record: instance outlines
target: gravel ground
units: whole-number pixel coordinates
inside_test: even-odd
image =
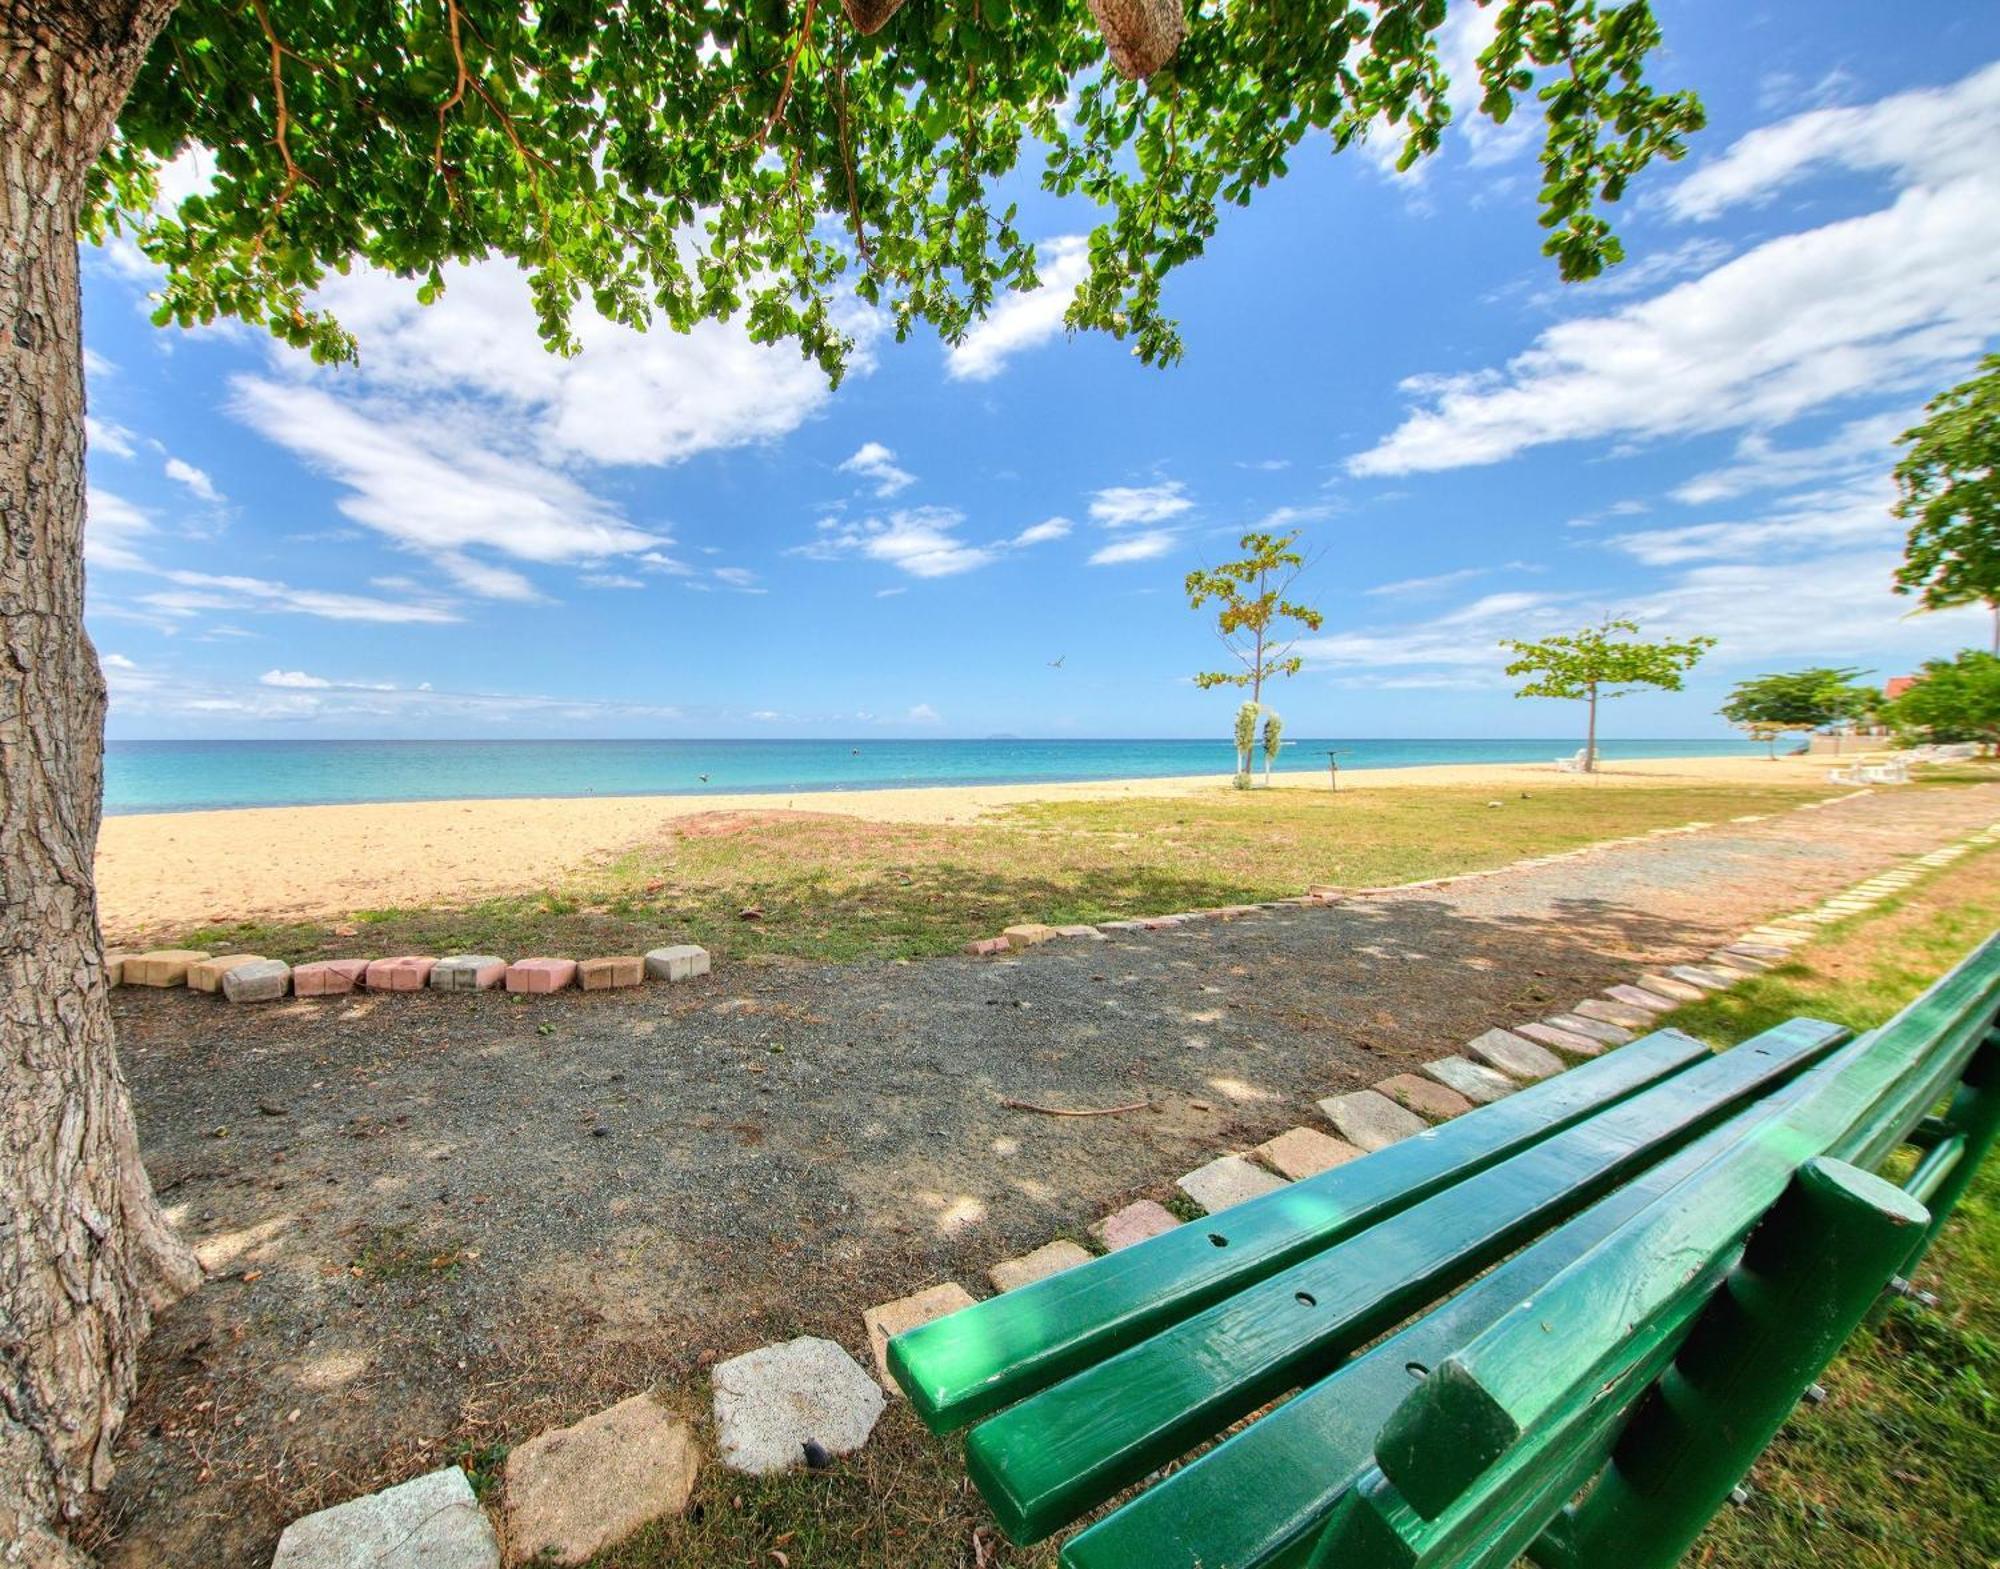
[[[176,993],[116,993],[123,1051],[153,1177],[213,1272],[206,1288],[164,1316],[152,1342],[99,1543],[113,1564],[264,1564],[285,1518],[577,1416],[658,1381],[699,1394],[694,1374],[716,1358],[799,1332],[830,1334],[861,1354],[860,1309],[950,1277],[983,1294],[985,1266],[1084,1224],[1218,1153],[1316,1118],[1314,1098],[1361,1086],[1451,1049],[1490,1025],[1530,1020],[1653,964],[1689,959],[1736,931],[2000,817],[2000,785],[1876,796],[1425,890],[1039,950],[1015,960],[734,968],[693,986],[554,998],[417,994],[237,1009]],[[1074,1109],[1150,1101],[1145,1111],[1072,1119],[1003,1107],[1006,1098]]]

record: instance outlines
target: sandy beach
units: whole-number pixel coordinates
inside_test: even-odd
[[[269,808],[107,817],[99,839],[97,869],[103,926],[111,941],[141,931],[238,919],[345,914],[353,910],[425,903],[454,903],[490,894],[531,889],[648,840],[677,819],[722,812],[832,813],[880,822],[971,823],[1020,803],[1184,796],[1229,789],[1226,775],[1128,780],[762,794],[479,800]],[[1662,783],[1824,783],[1831,759],[1699,757],[1610,763],[1596,776],[1561,774],[1551,765],[1458,765],[1342,771],[1342,790],[1482,785],[1496,789],[1598,789]],[[1275,775],[1276,788],[1325,791],[1324,773]]]

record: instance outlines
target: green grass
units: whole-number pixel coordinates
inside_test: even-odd
[[[1918,1276],[1941,1300],[1936,1310],[1897,1301],[1858,1334],[1825,1375],[1826,1404],[1802,1407],[1752,1471],[1750,1502],[1719,1515],[1688,1561],[1740,1569],[1788,1569],[1815,1563],[1854,1569],[1909,1569],[2000,1564],[2000,1160],[1989,1159]],[[2000,925],[2000,853],[1987,851],[1967,858],[1881,913],[1842,924],[1828,944],[1721,997],[1677,1011],[1671,1022],[1718,1043],[1733,1043],[1784,1019],[1804,1013],[1862,1028],[1880,1023]]]
[[[1364,887],[1469,871],[1661,827],[1783,810],[1829,793],[1817,787],[1708,785],[1631,786],[1557,780],[1528,792],[1458,787],[1241,793],[1223,789],[1188,798],[1038,804],[967,826],[878,824],[829,815],[719,813],[671,824],[658,839],[562,885],[459,907],[366,910],[343,922],[237,923],[144,934],[148,944],[259,952],[289,961],[403,952],[622,953],[673,941],[697,941],[728,962],[770,957],[836,960],[903,958],[945,953],[1017,921],[1088,922],[1299,894],[1311,883]]]

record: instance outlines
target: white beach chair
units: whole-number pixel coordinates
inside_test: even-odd
[[[1557,771],[1568,773],[1579,773],[1587,771],[1587,748],[1580,748],[1569,757],[1559,757],[1553,760]]]

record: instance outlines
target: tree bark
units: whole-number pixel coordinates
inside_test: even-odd
[[[144,55],[171,12],[174,0],[0,0],[0,511],[5,547],[0,564],[0,1081],[0,1561],[36,1565],[81,1562],[62,1534],[111,1475],[111,1449],[134,1388],[136,1355],[158,1310],[199,1283],[200,1268],[161,1212],[143,1166],[109,1012],[92,868],[101,806],[104,677],[83,626],[84,408],[77,227],[86,173],[106,143]]]
[[[1584,766],[1584,771],[1594,773],[1597,769],[1597,725],[1598,685],[1593,680],[1588,687],[1588,724]]]

